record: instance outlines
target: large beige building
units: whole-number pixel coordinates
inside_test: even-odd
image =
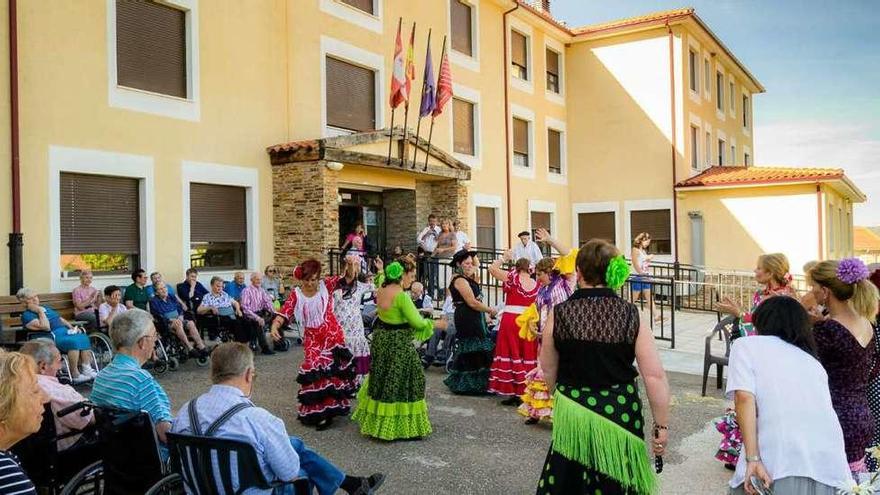
[[[4,32],[1,92],[13,96],[2,100],[2,146],[0,175],[0,215],[0,230],[15,243],[23,237],[23,281],[16,278],[14,250],[0,249],[1,292],[20,282],[43,291],[67,290],[76,285],[75,272],[87,265],[98,271],[97,286],[129,281],[123,271],[139,265],[177,281],[189,265],[227,276],[236,269],[257,270],[270,263],[289,265],[305,256],[319,256],[357,222],[364,222],[376,248],[413,245],[416,230],[431,212],[460,219],[475,244],[485,248],[505,248],[517,232],[546,226],[567,243],[602,236],[626,247],[635,232],[651,231],[658,259],[744,268],[736,245],[716,248],[709,238],[687,226],[695,214],[704,214],[707,232],[741,229],[746,239],[754,234],[723,215],[708,216],[717,205],[688,206],[699,193],[675,190],[711,166],[750,166],[754,164],[752,98],[765,90],[690,8],[574,29],[552,17],[552,3],[517,0],[425,0],[416,4],[405,0],[276,0],[230,1],[30,0],[16,3],[16,38]],[[424,166],[428,120],[422,121],[420,141],[392,132],[392,161],[386,161],[391,113],[388,102],[395,33],[401,17],[405,37],[416,23],[416,108],[428,29],[436,73],[445,36],[456,96],[435,121],[431,151]],[[821,185],[825,198],[851,226],[851,202],[864,199],[856,188]],[[820,257],[845,252],[836,236],[848,236],[849,226],[829,228],[811,228]],[[1,10],[0,26],[10,26],[10,10]],[[750,244],[741,248],[748,258],[760,251]],[[419,166],[405,161],[419,148]],[[690,238],[706,239],[703,254]],[[415,129],[415,109],[407,123]]]

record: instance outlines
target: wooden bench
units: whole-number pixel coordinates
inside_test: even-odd
[[[22,341],[26,340],[27,330],[22,327],[21,315],[24,311],[24,305],[14,296],[0,296],[0,346],[15,347]],[[61,293],[55,293],[39,294],[40,305],[53,309],[63,318],[71,323],[75,322],[75,309],[70,291]]]

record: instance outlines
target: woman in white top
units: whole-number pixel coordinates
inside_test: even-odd
[[[752,316],[757,336],[735,340],[730,357],[730,374],[727,387],[728,397],[735,399],[737,417],[742,433],[744,455],[740,455],[734,475],[730,481],[730,494],[758,494],[752,484],[753,479],[773,489],[774,495],[835,495],[839,489],[850,489],[854,485],[847,462],[842,429],[832,405],[827,374],[817,358],[808,314],[796,299],[788,297],[773,297],[763,302]]]
[[[631,263],[636,276],[634,280],[631,284],[631,289],[637,300],[646,301],[650,304],[650,314],[654,316],[654,321],[660,321],[662,317],[655,305],[651,293],[651,283],[647,280],[651,275],[649,269],[653,255],[647,254],[647,250],[651,243],[651,238],[650,234],[646,232],[642,232],[634,238],[631,253]]]

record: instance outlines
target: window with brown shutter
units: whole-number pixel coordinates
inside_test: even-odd
[[[562,135],[559,131],[552,129],[548,129],[548,164],[550,173],[560,174],[562,173],[561,144]]]
[[[581,246],[592,239],[603,239],[613,244],[616,243],[616,235],[615,212],[593,212],[589,213],[578,213],[578,244]]]
[[[529,167],[530,163],[529,156],[529,122],[518,118],[513,118],[513,140],[514,164],[523,167]]]
[[[475,155],[474,123],[474,104],[457,98],[453,98],[453,136],[454,144],[453,148],[455,152],[473,156]]]
[[[186,24],[184,11],[152,1],[116,0],[116,65],[118,85],[183,98],[187,98]]]
[[[528,53],[527,42],[528,38],[524,35],[514,30],[511,30],[511,59],[513,76],[523,80],[529,80],[528,63]]]
[[[60,173],[60,231],[61,267],[64,272],[77,272],[84,269],[90,269],[95,273],[105,274],[116,273],[128,273],[138,266],[140,249],[139,179],[131,178],[71,173]]]
[[[646,232],[651,236],[652,240],[648,250],[648,254],[656,254],[667,255],[671,254],[671,215],[669,209],[661,209],[657,210],[649,210],[631,211],[631,238],[634,239],[641,233]]]
[[[360,10],[370,14],[374,14],[374,0],[341,0],[342,2]]]
[[[375,71],[327,56],[326,61],[326,99],[327,125],[334,127],[355,131],[366,131],[375,129],[376,123],[376,100]]]
[[[452,40],[452,49],[469,56],[473,56],[473,40],[472,7],[460,0],[452,0],[450,3],[450,12]]]
[[[556,93],[560,93],[559,82],[559,54],[556,52],[548,48],[546,51],[547,90]]]
[[[535,232],[540,228],[546,229],[552,236],[553,233],[551,228],[552,222],[552,213],[546,212],[530,211],[530,215],[532,235],[532,239],[535,240]],[[551,247],[545,243],[539,243],[538,245],[542,253],[546,256],[550,256],[551,252]]]
[[[190,183],[190,250],[191,266],[218,269],[234,269],[246,267],[247,229],[246,188],[233,186],[210,184]]]
[[[492,250],[496,249],[496,212],[494,208],[486,207],[476,207],[476,226],[477,242],[476,247],[482,249],[487,249]]]

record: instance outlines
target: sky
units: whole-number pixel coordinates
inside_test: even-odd
[[[756,165],[842,168],[869,197],[868,203],[855,206],[855,225],[880,225],[880,31],[880,1],[875,0],[624,0],[550,0],[553,16],[574,27],[680,7],[694,7],[697,14],[763,85],[767,92],[754,97],[754,152]]]

